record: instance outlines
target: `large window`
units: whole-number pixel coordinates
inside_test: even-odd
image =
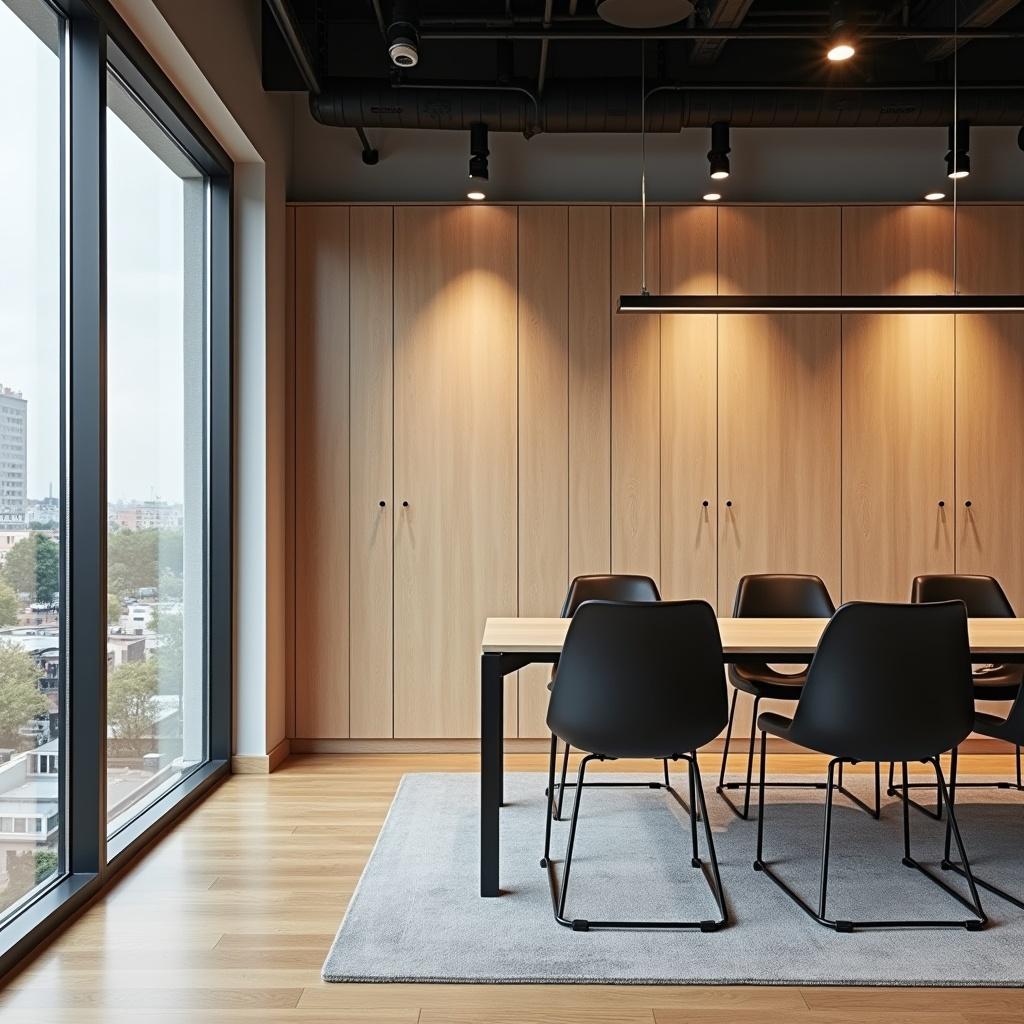
[[[228,771],[231,713],[231,477],[230,160],[105,0],[0,0],[0,975],[88,899],[178,812]]]
[[[63,870],[61,791],[62,694],[60,617],[61,471],[62,119],[62,20],[42,4],[0,0],[0,164],[4,184],[0,188],[0,924]]]
[[[107,89],[107,433],[108,533],[107,819],[112,833],[206,759],[203,659],[206,436],[206,256],[207,178],[112,73]]]

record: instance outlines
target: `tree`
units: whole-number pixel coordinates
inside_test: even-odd
[[[108,724],[113,735],[123,749],[137,757],[151,750],[156,711],[156,697],[158,685],[157,665],[153,658],[145,661],[125,663],[113,670],[108,680],[107,695],[107,708]]]
[[[107,601],[107,620],[108,626],[116,626],[120,620],[122,607],[120,599],[115,594],[108,594]]]
[[[17,595],[7,582],[0,580],[0,628],[17,624],[20,607]]]
[[[35,854],[35,881],[37,885],[47,880],[57,872],[58,868],[58,857],[56,852],[52,850],[38,850]]]
[[[108,537],[108,591],[119,597],[129,596],[144,588],[156,588],[160,585],[161,573],[182,574],[183,539],[181,530],[162,530],[151,528],[135,531],[125,529],[109,532]]]
[[[28,594],[31,602],[47,604],[52,602],[59,589],[59,547],[53,540],[41,533],[33,533],[14,545],[8,553],[2,569],[3,578],[17,594]]]
[[[0,642],[0,745],[17,749],[30,746],[19,733],[19,729],[38,717],[47,713],[49,709],[48,700],[37,690],[41,673],[32,657],[15,644],[8,642]]]

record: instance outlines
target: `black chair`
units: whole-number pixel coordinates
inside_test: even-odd
[[[1005,741],[1016,746],[1018,753],[1024,741],[1024,689],[1020,689],[1006,719],[981,712],[975,714],[974,731],[984,736]],[[991,883],[975,877],[976,884],[1024,910],[1024,898],[1012,895]],[[950,858],[951,836],[952,831],[947,821],[945,852],[942,867],[947,870],[952,870],[964,876],[965,872],[963,864],[952,862]],[[958,751],[954,746],[952,757],[950,777],[950,805],[955,806],[956,791],[961,784],[957,783]]]
[[[916,603],[955,600],[963,600],[970,618],[1016,618],[1013,607],[998,581],[991,576],[959,574],[918,575],[913,582],[911,600]],[[997,664],[973,667],[974,697],[975,701],[1014,701],[1024,680],[1024,666]],[[1022,783],[1021,744],[1016,746],[1016,781],[970,782],[961,785],[966,788],[995,788],[1024,790]],[[933,818],[940,819],[942,803],[937,791],[935,811],[911,799],[911,805]],[[902,788],[894,784],[894,766],[890,765],[888,791],[891,797]],[[931,783],[910,783],[908,789],[930,787]]]
[[[569,626],[549,704],[547,722],[554,736],[585,752],[580,766],[561,883],[550,855],[556,746],[551,747],[544,855],[540,865],[547,869],[556,921],[579,932],[595,929],[698,929],[712,932],[727,923],[728,915],[695,751],[719,734],[727,719],[722,647],[715,613],[705,601],[624,604],[591,600],[579,606]],[[566,902],[573,850],[587,766],[594,760],[614,760],[620,758],[646,758],[687,762],[689,771],[692,865],[701,869],[718,905],[719,918],[688,921],[590,921],[566,917]],[[696,810],[698,802],[704,825],[710,869],[699,859]]]
[[[766,663],[740,663],[729,666],[729,677],[733,690],[717,791],[729,807],[744,820],[749,817],[757,718],[761,699],[797,701],[807,678],[807,669],[791,674],[778,672]],[[733,617],[774,618],[830,618],[835,609],[824,582],[815,575],[780,574],[758,574],[741,577],[734,600]],[[745,783],[724,781],[738,697],[740,690],[754,696]],[[841,773],[838,787],[849,798],[877,818],[880,811],[880,775],[876,765],[875,808],[871,809],[844,788]],[[824,788],[824,784],[813,782],[777,782],[767,784],[779,788]],[[725,791],[740,788],[745,790],[742,809],[736,806]]]
[[[760,807],[755,870],[764,872],[809,915],[823,925],[845,933],[857,929],[951,927],[979,930],[986,922],[942,772],[940,754],[955,747],[969,734],[974,720],[966,607],[959,601],[923,605],[852,603],[840,607],[824,632],[809,671],[807,683],[792,720],[770,712],[759,716],[762,755],[759,791]],[[826,909],[833,789],[837,764],[888,761],[901,762],[905,784],[908,761],[928,762],[934,770],[970,891],[970,901],[911,856],[909,803],[902,800],[904,836],[903,864],[919,871],[969,909],[974,916],[965,920],[918,920],[862,921],[827,918]],[[763,858],[764,810],[764,751],[767,733],[832,757],[828,765],[823,846],[818,906],[814,909],[771,869]]]
[[[560,618],[572,618],[580,605],[585,601],[600,600],[623,602],[660,602],[660,593],[654,580],[647,576],[624,574],[595,574],[578,576],[571,582],[560,613]],[[566,781],[571,744],[565,743],[557,800],[554,805],[553,814],[556,820],[561,820],[565,788],[574,788],[577,783]],[[671,789],[668,761],[663,766],[664,781],[645,783],[621,783],[589,782],[590,786],[627,786]],[[557,673],[557,662],[548,685],[550,691]]]

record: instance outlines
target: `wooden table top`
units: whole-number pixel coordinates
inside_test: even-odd
[[[718,618],[723,647],[726,657],[744,654],[759,655],[770,661],[773,655],[813,655],[828,619],[791,618]],[[482,652],[556,654],[561,652],[570,619],[552,618],[487,618],[482,641]],[[982,657],[1016,656],[1015,661],[1024,658],[1024,618],[969,619],[969,631],[972,654]]]

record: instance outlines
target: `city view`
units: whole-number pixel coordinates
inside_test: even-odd
[[[60,869],[59,779],[63,689],[59,611],[60,504],[51,487],[45,496],[33,495],[28,477],[29,402],[20,390],[0,386],[0,737],[0,915]],[[113,501],[108,508],[107,664],[108,668],[108,819],[113,825],[146,803],[188,766],[183,760],[182,692],[183,678],[183,504],[154,499]]]

